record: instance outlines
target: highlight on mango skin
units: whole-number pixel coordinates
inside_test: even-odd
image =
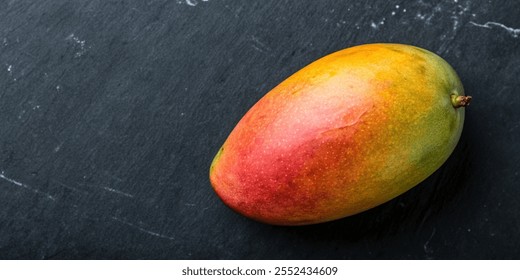
[[[435,54],[418,47],[399,44],[366,44],[338,51],[315,61],[289,77],[269,92],[252,107],[236,125],[211,163],[210,182],[216,193],[225,204],[240,214],[260,222],[278,225],[300,225],[321,223],[347,217],[368,210],[394,198],[419,184],[443,164],[455,148],[462,132],[466,108],[473,97],[464,95],[464,89],[454,69],[444,60]]]

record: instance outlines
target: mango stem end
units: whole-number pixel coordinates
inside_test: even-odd
[[[465,107],[469,105],[472,99],[472,96],[459,96],[454,94],[451,96],[451,100],[454,108],[456,108]]]

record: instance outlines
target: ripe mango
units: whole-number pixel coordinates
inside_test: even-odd
[[[215,191],[225,204],[243,215],[262,222],[279,225],[302,225],[331,221],[361,212],[381,204],[405,192],[425,179],[443,164],[455,148],[463,127],[465,107],[472,98],[464,95],[463,87],[455,71],[447,62],[432,52],[413,46],[398,44],[366,44],[345,49],[326,56],[308,65],[285,80],[260,99],[243,117],[233,130],[215,157],[210,168],[210,181]]]

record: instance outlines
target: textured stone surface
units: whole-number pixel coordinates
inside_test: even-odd
[[[93,258],[200,259],[325,259],[427,259],[520,258],[520,191],[518,187],[520,163],[519,136],[520,37],[519,2],[509,1],[500,6],[484,1],[443,1],[438,4],[377,1],[194,1],[151,0],[147,1],[0,1],[0,259],[89,259]],[[467,93],[475,98],[466,113],[465,129],[457,149],[445,165],[417,188],[373,210],[342,220],[319,225],[299,227],[274,227],[251,221],[229,210],[215,195],[209,184],[208,171],[212,158],[238,120],[265,93],[300,68],[322,56],[345,47],[372,42],[396,42],[416,45],[440,54],[458,71]]]

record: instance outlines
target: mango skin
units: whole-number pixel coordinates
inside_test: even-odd
[[[308,65],[279,84],[254,105],[237,124],[215,157],[210,168],[210,181],[215,191],[226,205],[249,218],[274,225],[301,225],[325,222],[356,214],[386,202],[410,189],[425,179],[441,166],[453,151],[461,135],[464,119],[464,107],[454,108],[451,95],[464,95],[463,87],[453,68],[436,54],[417,47],[399,44],[368,44],[348,48],[328,55]]]

